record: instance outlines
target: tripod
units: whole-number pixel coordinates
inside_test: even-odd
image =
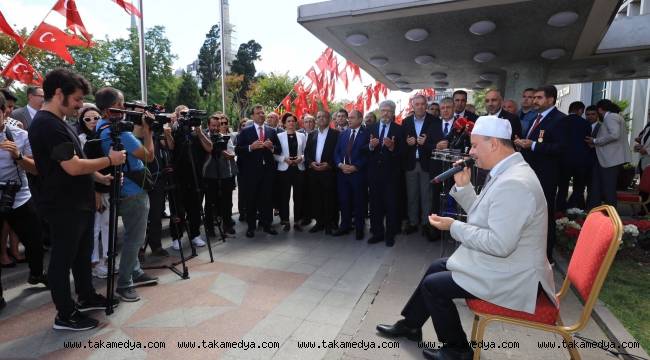
[[[115,258],[117,254],[115,251],[117,236],[117,218],[119,214],[119,209],[121,189],[122,165],[117,165],[112,168],[113,179],[111,182],[110,196],[109,223],[108,246],[107,257],[108,263],[107,293],[106,315],[110,315],[114,312],[112,305],[114,298],[114,280]],[[120,132],[115,131],[111,128],[110,136],[113,143],[111,145],[114,151],[120,151],[124,150],[124,146],[119,138]]]
[[[212,160],[214,160],[216,164],[217,189],[214,203],[211,204],[212,200],[210,198],[213,192],[209,184],[204,184],[206,188],[206,208],[211,210],[210,212],[212,217],[211,222],[215,224],[219,230],[221,239],[225,242],[228,235],[224,232],[225,222],[225,214],[222,214],[221,222],[220,220],[215,221],[214,217],[220,212],[221,206],[223,200],[224,188],[221,175],[220,166],[221,157],[223,156],[221,153],[222,149],[217,149],[217,145],[228,145],[221,138],[220,141],[212,140],[212,135],[208,131],[207,136],[213,141],[213,149],[210,155]]]
[[[183,216],[178,217],[177,210],[176,194],[175,191],[176,187],[174,179],[173,167],[170,155],[168,151],[169,148],[166,136],[158,134],[153,135],[155,154],[161,154],[162,170],[159,162],[159,174],[162,173],[165,184],[165,190],[168,194],[170,211],[170,226],[174,226],[177,234],[179,234],[179,224],[181,224],[186,228],[188,228]],[[140,269],[168,269],[175,273],[183,279],[189,279],[189,272],[185,262],[190,259],[196,256],[196,251],[190,240],[190,245],[192,249],[192,256],[186,259],[184,255],[181,239],[179,239],[179,251],[181,260],[168,265],[143,267]],[[160,145],[160,140],[164,141],[165,148],[161,150]],[[150,238],[147,238],[144,245],[145,251]],[[175,267],[177,266],[182,264],[182,272]]]

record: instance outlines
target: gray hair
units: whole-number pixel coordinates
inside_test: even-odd
[[[454,102],[452,98],[450,97],[446,97],[442,98],[439,102],[440,106],[445,103],[449,103],[453,104]]]
[[[393,112],[395,112],[396,108],[396,105],[394,101],[390,100],[385,100],[380,103],[379,108],[380,109],[383,107],[387,106],[391,107]]]
[[[428,102],[427,98],[423,95],[421,94],[419,94],[415,96],[412,99],[413,103],[414,102],[419,99],[424,99]]]
[[[497,93],[499,96],[499,98],[503,99],[503,97],[501,93],[499,93],[501,92],[495,89],[492,89],[490,90],[486,93],[487,96],[487,93],[493,92],[497,92]]]

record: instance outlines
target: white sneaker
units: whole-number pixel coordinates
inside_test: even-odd
[[[120,263],[119,259],[116,259],[115,262],[114,274],[118,274],[119,272]]]
[[[106,266],[100,263],[101,264],[97,264],[93,269],[92,267],[92,275],[101,279],[103,279],[107,278],[108,272]]]
[[[193,239],[192,238],[192,242],[195,246],[199,247],[202,247],[206,245],[204,241],[199,237],[198,236]]]
[[[180,249],[179,242],[178,240],[173,240],[173,244],[172,246],[173,250],[179,251],[178,250]]]

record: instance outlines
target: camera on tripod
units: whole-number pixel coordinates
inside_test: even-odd
[[[158,104],[144,105],[133,102],[134,103],[125,102],[125,107],[130,110],[126,110],[126,120],[131,122],[135,125],[142,125],[142,117],[143,113],[134,111],[137,108],[142,109],[155,117],[152,118],[145,115],[145,121],[149,126],[152,132],[159,134],[162,133],[165,124],[170,123],[171,120],[167,114],[161,113],[165,110],[163,106]]]
[[[8,180],[0,182],[0,190],[2,190],[2,194],[0,197],[0,213],[4,212],[8,210],[12,210],[15,201],[16,193],[20,190],[21,186],[17,181],[13,180]]]
[[[230,138],[230,136],[224,136],[223,134],[219,133],[214,134],[210,133],[209,138],[213,145],[213,152],[215,152],[219,154],[223,151],[227,151],[227,145]]]
[[[180,115],[177,120],[178,120],[178,126],[177,131],[184,135],[189,135],[192,127],[198,127],[202,124],[202,119],[197,116],[207,115],[207,110],[186,109],[180,111]]]

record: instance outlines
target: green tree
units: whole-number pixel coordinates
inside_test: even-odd
[[[199,88],[197,82],[192,75],[184,71],[181,79],[182,81],[178,89],[178,93],[176,99],[177,105],[183,104],[184,105],[191,109],[198,109],[201,104],[201,97],[199,93]]]
[[[235,57],[230,66],[230,70],[233,75],[243,75],[243,80],[241,88],[238,93],[237,101],[239,109],[240,117],[244,116],[248,109],[246,103],[250,103],[251,96],[255,94],[254,83],[256,72],[254,62],[261,59],[260,52],[263,47],[254,40],[251,40],[247,43],[241,44]]]
[[[269,111],[273,111],[293,88],[299,80],[298,76],[290,77],[287,70],[284,74],[272,72],[265,77],[258,80],[258,92],[251,98],[251,103],[256,104],[262,104],[267,112]],[[292,99],[296,97],[296,93],[292,94]]]
[[[198,55],[199,65],[197,73],[202,78],[202,89],[204,93],[211,87],[221,73],[220,29],[218,23],[217,25],[213,25],[206,37]]]

